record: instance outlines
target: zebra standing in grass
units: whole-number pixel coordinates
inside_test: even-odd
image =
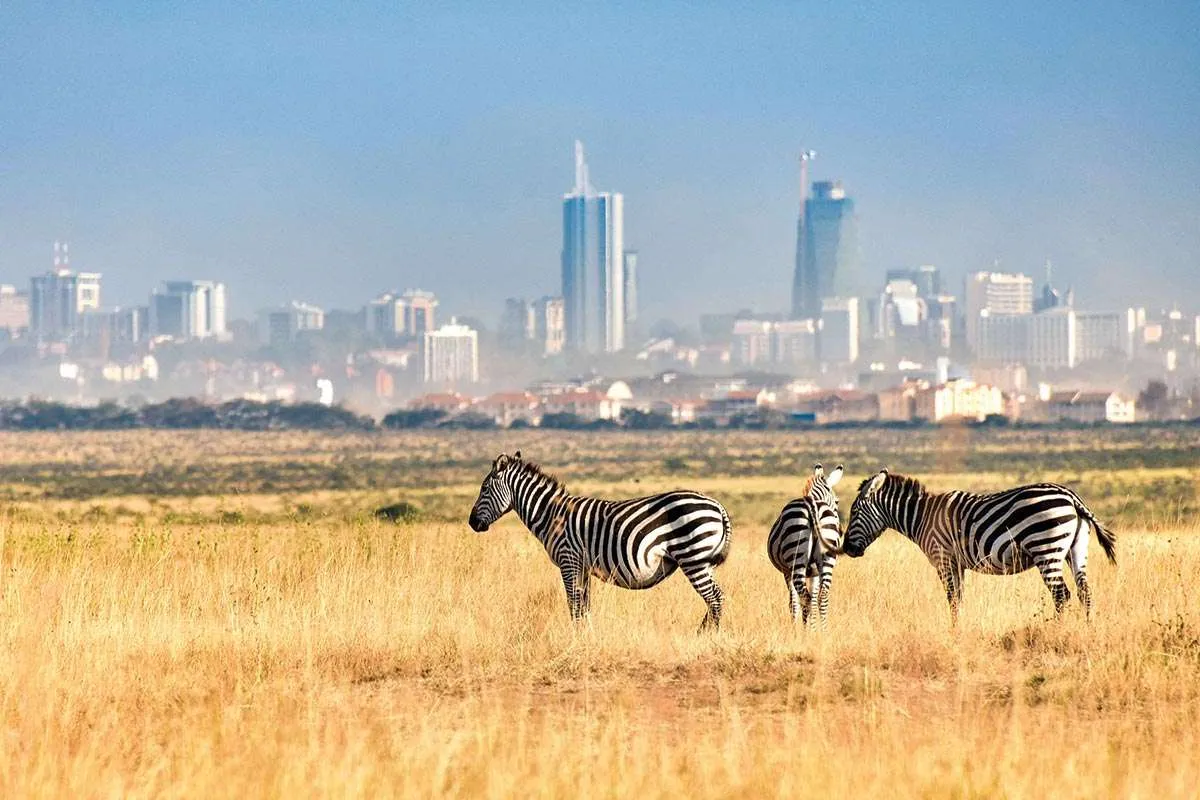
[[[559,481],[543,472],[536,464],[522,460],[519,450],[512,456],[499,454],[485,479],[469,517],[470,528],[482,533],[511,509],[545,547],[551,560],[560,570],[572,617],[577,620],[589,612],[591,576],[631,589],[645,589],[657,585],[679,567],[708,607],[700,628],[719,626],[724,596],[713,575],[713,568],[725,562],[731,541],[731,522],[725,509],[717,501],[692,491],[679,490],[633,500],[613,501],[571,495]]]
[[[815,622],[818,609],[822,626],[827,622],[829,595],[836,558],[842,544],[837,498],[832,489],[842,478],[843,468],[840,464],[827,477],[821,464],[815,464],[812,476],[806,482],[803,494],[785,505],[770,531],[767,542],[768,554],[773,565],[783,574],[789,593],[791,614],[794,622],[802,612],[805,625]]]
[[[1109,560],[1115,564],[1116,535],[1104,527],[1071,489],[1052,483],[1033,484],[991,494],[975,494],[964,492],[930,493],[915,479],[882,471],[863,482],[852,505],[844,551],[856,558],[888,527],[896,530],[916,542],[937,570],[946,591],[953,619],[956,623],[966,568],[985,574],[1015,574],[1036,566],[1054,600],[1056,615],[1060,614],[1071,596],[1063,576],[1064,562],[1071,566],[1081,602],[1089,619],[1091,614],[1091,595],[1086,576],[1089,526],[1094,529]]]

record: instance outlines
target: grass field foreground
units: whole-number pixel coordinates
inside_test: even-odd
[[[580,475],[579,485],[608,495],[674,483],[702,483],[733,506],[736,538],[730,560],[717,574],[728,595],[726,626],[714,635],[696,635],[703,605],[679,575],[645,593],[595,586],[592,618],[583,626],[571,625],[557,574],[536,541],[510,518],[483,536],[468,532],[462,500],[471,490],[464,479],[442,489],[412,485],[432,511],[415,524],[390,525],[351,511],[378,490],[319,487],[292,494],[194,495],[169,501],[145,495],[11,502],[0,514],[0,796],[637,796],[756,797],[773,794],[1065,797],[1191,796],[1200,782],[1200,604],[1200,529],[1175,518],[1126,515],[1115,569],[1094,546],[1091,571],[1096,619],[1087,626],[1075,599],[1064,621],[1050,619],[1051,600],[1034,572],[1014,578],[968,576],[960,630],[951,631],[945,601],[932,569],[912,544],[888,533],[863,558],[838,564],[828,631],[805,631],[790,624],[783,581],[764,557],[766,527],[793,479],[761,476],[655,477],[647,466],[642,484]],[[28,448],[11,462],[53,464],[56,457]],[[962,480],[1000,484],[1006,476],[979,472]],[[52,447],[67,453],[72,442],[50,438]],[[1183,481],[1195,482],[1195,473],[1176,465]],[[261,470],[271,461],[246,449]]]

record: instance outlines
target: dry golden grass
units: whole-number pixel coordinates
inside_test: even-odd
[[[703,607],[681,578],[644,593],[597,586],[592,619],[580,629],[569,624],[556,572],[533,539],[510,521],[481,537],[453,524],[400,526],[326,521],[216,526],[63,523],[48,518],[7,520],[0,546],[0,700],[4,734],[0,796],[341,796],[651,796],[680,793],[718,797],[805,793],[949,796],[1181,796],[1200,786],[1200,604],[1191,588],[1200,578],[1200,538],[1195,530],[1124,534],[1119,570],[1092,559],[1097,619],[1086,627],[1076,606],[1062,623],[1046,620],[1050,603],[1036,577],[968,578],[961,630],[952,633],[934,574],[911,544],[889,534],[863,559],[838,566],[830,628],[825,634],[794,629],[787,617],[784,583],[765,561],[761,526],[738,529],[731,561],[718,572],[730,598],[726,628],[714,636],[694,634]]]
[[[1200,535],[1186,505],[1167,513],[1124,510],[1127,497],[1150,498],[1163,486],[1192,503],[1198,471],[1186,464],[1112,472],[1072,466],[1089,502],[1122,514],[1119,569],[1108,566],[1094,542],[1091,572],[1097,619],[1087,626],[1075,601],[1063,621],[1049,620],[1051,603],[1035,572],[1009,579],[969,575],[960,629],[952,632],[938,581],[913,545],[889,533],[861,560],[843,559],[835,574],[830,629],[822,633],[792,627],[783,582],[764,556],[766,528],[799,479],[745,467],[759,447],[801,462],[839,459],[831,433],[773,443],[769,435],[562,438],[539,433],[534,442],[579,490],[624,496],[685,484],[707,491],[729,504],[735,523],[734,552],[717,574],[728,595],[726,626],[714,636],[694,633],[704,607],[679,575],[644,593],[596,585],[591,620],[573,627],[556,572],[535,540],[510,518],[482,537],[468,532],[465,515],[491,451],[522,445],[515,434],[403,436],[149,434],[0,436],[0,482],[11,498],[0,513],[0,796],[643,796],[756,797],[779,794],[965,796],[1194,796],[1200,776]],[[425,467],[395,476],[398,489],[330,487],[307,475],[291,492],[198,491],[167,496],[110,493],[88,474],[109,471],[128,476],[164,463],[180,470],[248,463],[259,477],[278,463],[329,466],[357,451],[399,464],[423,457]],[[967,472],[948,460],[930,485],[992,488],[1018,480],[1009,470]],[[698,460],[710,450],[733,466],[716,474],[662,475],[662,459],[676,451]],[[365,512],[398,494],[426,511],[421,524],[395,526],[374,522]],[[55,493],[69,479],[99,495]],[[874,466],[848,460],[852,483]],[[621,472],[619,459],[640,453],[645,460]],[[854,434],[859,451],[870,447],[870,432]],[[1054,446],[1082,446],[1075,431]]]

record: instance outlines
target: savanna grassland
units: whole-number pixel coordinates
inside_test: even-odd
[[[1200,770],[1200,430],[1135,428],[1062,431],[960,429],[781,432],[320,434],[165,432],[0,434],[0,796],[636,796],[760,797],[769,795],[1161,797],[1196,796]],[[1119,535],[1119,567],[1109,566],[1093,541],[1090,569],[1097,618],[1086,626],[1076,601],[1059,622],[1035,572],[1012,578],[968,576],[961,625],[953,631],[936,576],[912,543],[888,533],[860,560],[843,559],[836,570],[828,631],[794,629],[782,580],[764,556],[767,527],[815,461],[847,464],[844,510],[858,481],[881,464],[924,478],[934,488],[987,489],[1046,478],[1070,484]],[[697,487],[725,502],[734,520],[734,550],[716,575],[728,594],[725,624],[718,634],[696,634],[703,606],[680,576],[644,593],[596,585],[590,622],[571,625],[558,576],[536,541],[511,518],[480,537],[464,521],[491,456],[517,447],[579,491],[624,497],[677,486]],[[400,525],[374,519],[371,509],[403,500],[411,511]]]

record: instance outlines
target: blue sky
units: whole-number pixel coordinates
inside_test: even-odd
[[[163,277],[214,277],[229,282],[235,314],[291,298],[353,308],[385,288],[419,286],[439,292],[444,310],[496,318],[504,295],[558,292],[561,195],[572,186],[572,142],[585,140],[594,185],[626,194],[627,243],[639,249],[647,316],[692,320],[701,312],[741,307],[784,309],[793,260],[798,151],[817,149],[813,178],[841,178],[858,205],[863,253],[868,270],[933,262],[957,285],[963,273],[992,265],[1039,274],[1046,257],[1063,283],[1075,283],[1081,304],[1112,309],[1138,299],[1156,306],[1178,301],[1200,312],[1200,6],[1193,3],[848,4],[844,3],[652,3],[569,10],[556,6],[415,5],[127,4],[104,4],[0,4],[0,282],[19,282],[48,265],[54,239],[70,240],[75,267],[104,272],[106,303],[137,303]]]

